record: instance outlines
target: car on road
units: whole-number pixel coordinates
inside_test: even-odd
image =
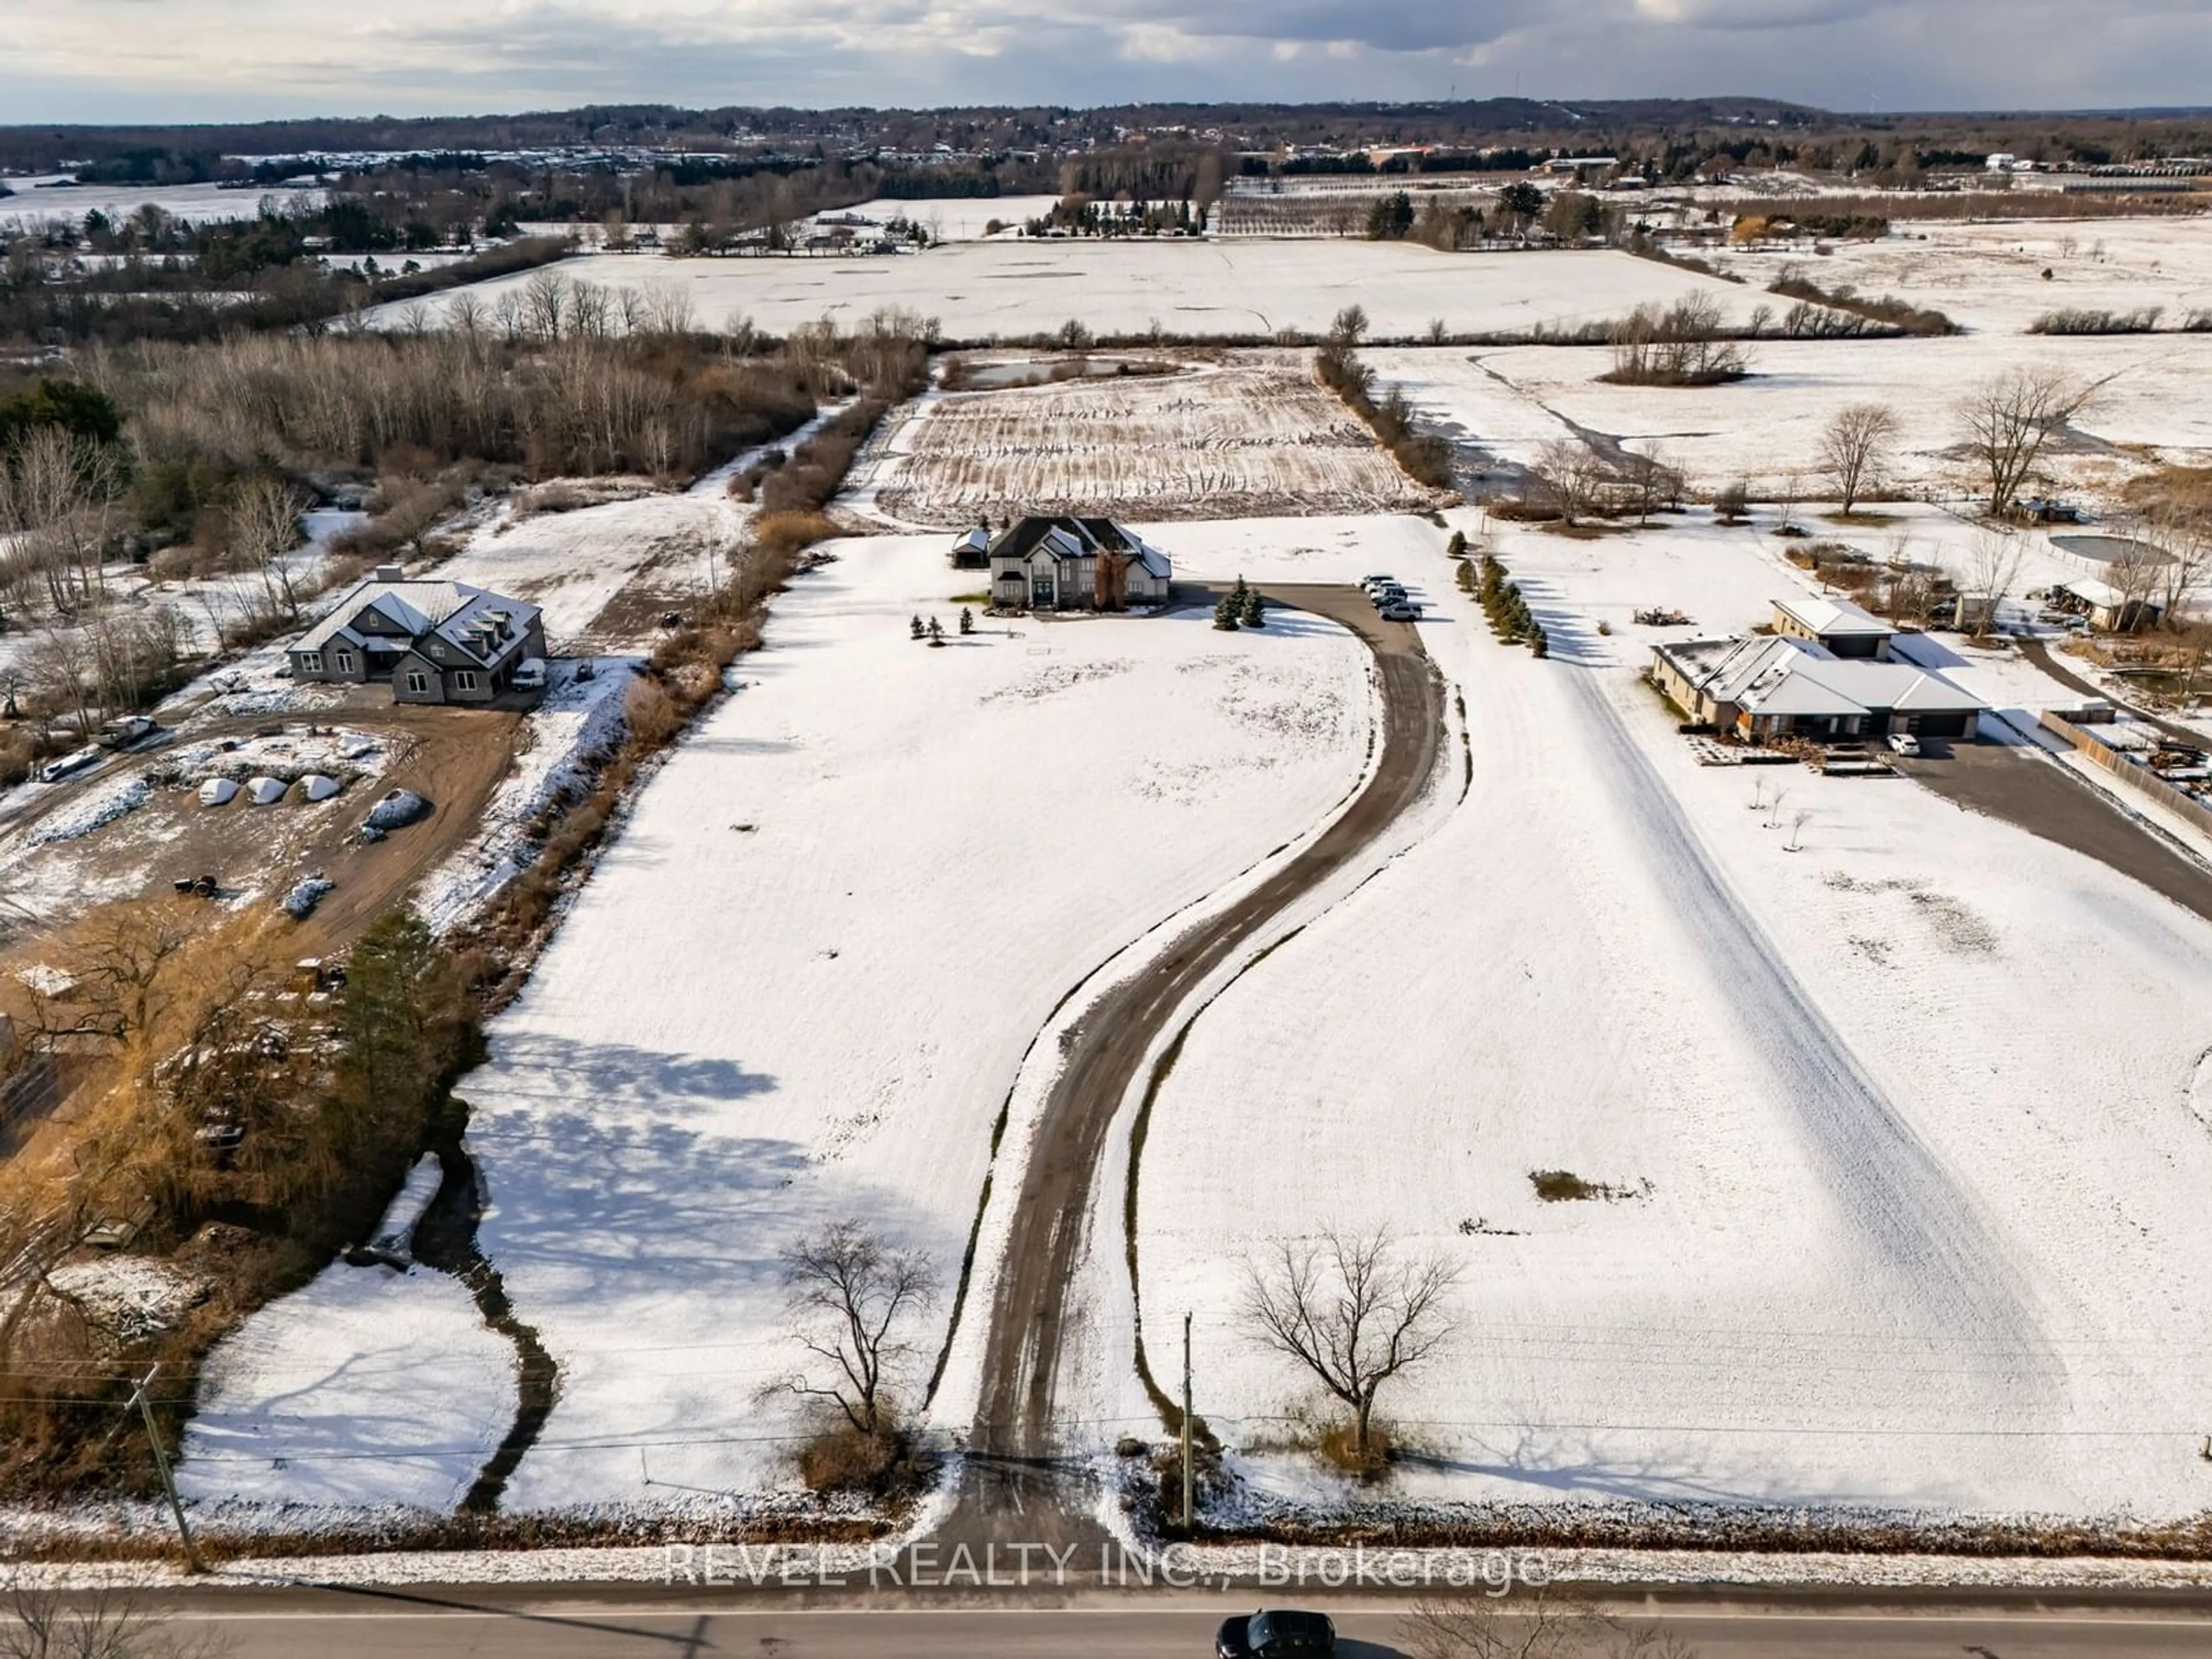
[[[1316,1613],[1283,1609],[1263,1609],[1252,1614],[1234,1616],[1222,1623],[1215,1644],[1216,1659],[1326,1659],[1337,1653],[1334,1628],[1328,1617]]]
[[[101,749],[121,750],[136,744],[160,730],[157,722],[149,716],[132,715],[110,720],[100,727],[94,741]]]
[[[51,784],[62,781],[96,764],[102,757],[101,751],[96,748],[87,748],[50,762],[40,768],[35,775],[40,781]]]
[[[1407,600],[1399,600],[1382,605],[1378,611],[1381,619],[1392,622],[1410,623],[1418,621],[1422,614],[1420,606]]]
[[[1920,756],[1923,752],[1917,737],[1908,732],[1896,732],[1888,735],[1887,741],[1889,748],[1898,755],[1909,757]]]

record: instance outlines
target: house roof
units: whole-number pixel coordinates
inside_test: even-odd
[[[1060,562],[1093,556],[1101,550],[1128,555],[1151,575],[1165,580],[1172,573],[1167,556],[1146,544],[1139,534],[1109,518],[1067,515],[1045,516],[1031,515],[1014,522],[989,545],[992,557],[1024,558],[1039,550]]]
[[[540,615],[539,607],[465,584],[450,581],[370,580],[361,584],[289,648],[298,651],[319,651],[337,642],[365,648],[371,639],[352,625],[371,605],[409,635],[410,645],[419,646],[431,637],[440,638],[470,660],[483,665],[495,662],[517,647]]]
[[[1763,715],[1846,716],[1881,711],[1917,713],[1979,711],[1989,706],[1934,672],[1907,663],[1839,659],[1816,642],[1784,636],[1750,636],[1740,639],[1690,641],[1656,647],[1657,655],[1673,664],[1696,688],[1715,700]]]
[[[1820,636],[1881,637],[1893,635],[1896,629],[1848,600],[1813,597],[1796,597],[1773,600],[1774,610]]]

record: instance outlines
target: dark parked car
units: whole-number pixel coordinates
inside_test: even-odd
[[[1224,1622],[1216,1638],[1216,1659],[1328,1659],[1337,1652],[1333,1623],[1324,1615],[1309,1612],[1277,1609],[1233,1617]]]

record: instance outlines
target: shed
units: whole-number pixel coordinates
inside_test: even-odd
[[[1805,597],[1776,599],[1772,603],[1774,632],[1784,636],[1815,641],[1838,658],[1887,660],[1896,629],[1847,599]]]

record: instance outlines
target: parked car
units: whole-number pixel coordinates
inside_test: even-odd
[[[1397,578],[1387,574],[1376,574],[1362,577],[1359,585],[1364,590],[1370,590],[1377,586],[1395,585]]]
[[[50,762],[39,769],[36,775],[40,781],[46,783],[59,782],[97,763],[101,757],[100,750],[87,748]]]
[[[1393,584],[1389,586],[1369,590],[1369,596],[1371,602],[1379,607],[1389,603],[1407,601],[1410,596],[1402,586]]]
[[[1379,614],[1382,620],[1403,623],[1412,623],[1419,620],[1422,613],[1420,605],[1402,599],[1385,605],[1380,608]]]
[[[1263,1609],[1249,1616],[1235,1616],[1224,1621],[1216,1636],[1215,1659],[1306,1659],[1309,1655],[1328,1659],[1337,1652],[1334,1624],[1324,1615],[1312,1612]]]
[[[1888,746],[1898,755],[1906,757],[1919,757],[1922,753],[1922,747],[1917,737],[1910,732],[1893,732],[1887,737]]]
[[[100,748],[120,750],[138,743],[160,729],[155,720],[145,715],[132,715],[109,720],[100,726],[94,740]]]
[[[547,683],[547,665],[542,658],[531,657],[518,664],[512,675],[510,684],[517,690],[544,690]]]

